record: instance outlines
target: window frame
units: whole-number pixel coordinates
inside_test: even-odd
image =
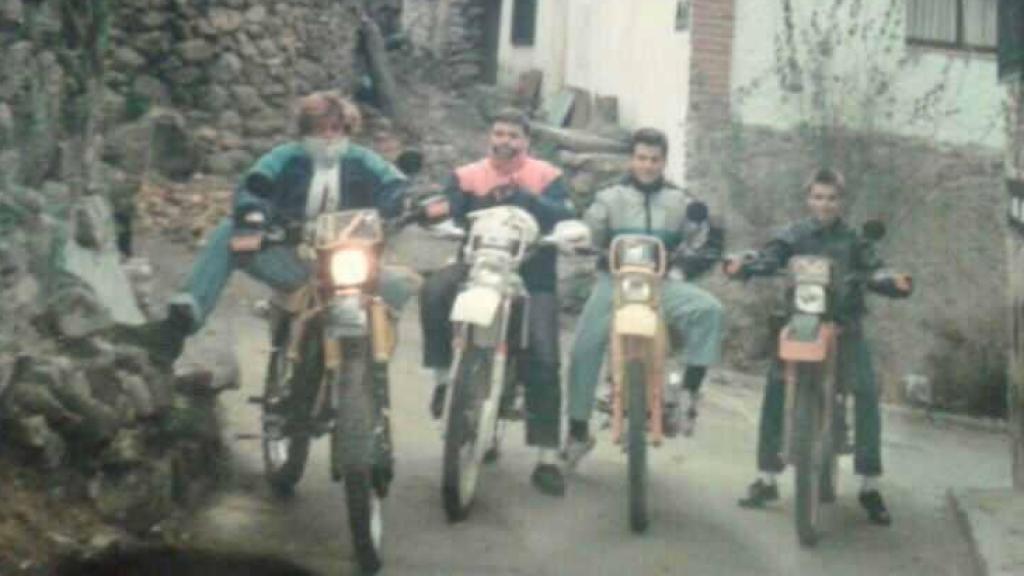
[[[956,7],[956,40],[952,42],[925,38],[917,38],[910,35],[909,31],[905,32],[905,40],[907,45],[975,53],[996,54],[998,49],[998,40],[991,46],[972,44],[966,42],[966,13],[965,2],[970,0],[954,0]]]

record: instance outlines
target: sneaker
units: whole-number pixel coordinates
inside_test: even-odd
[[[891,517],[885,505],[882,497],[879,491],[875,490],[869,490],[867,491],[861,491],[858,498],[860,504],[866,510],[870,522],[877,525],[886,526],[890,525],[892,521]]]
[[[447,386],[446,384],[436,384],[433,391],[429,409],[433,419],[438,420],[443,416],[445,406]]]
[[[531,476],[531,483],[541,492],[548,495],[561,497],[564,496],[566,489],[565,479],[561,470],[557,465],[551,464],[538,464],[535,468]]]
[[[562,460],[565,461],[566,465],[569,470],[574,470],[580,461],[593,449],[596,444],[596,439],[592,436],[588,436],[585,440],[581,440],[571,437],[567,440],[565,447],[561,454]]]
[[[741,507],[748,508],[762,508],[766,503],[780,499],[777,484],[773,483],[765,483],[762,479],[758,479],[749,486],[746,498],[741,498],[738,502]]]

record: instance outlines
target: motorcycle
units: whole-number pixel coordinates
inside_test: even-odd
[[[542,248],[552,246],[567,249],[572,246],[590,244],[589,230],[579,221],[562,221],[549,236],[541,237],[537,222],[526,210],[512,206],[498,206],[469,213],[470,227],[464,243],[464,261],[469,267],[467,278],[455,300],[450,316],[453,326],[453,357],[449,393],[445,405],[442,493],[443,505],[450,522],[465,520],[475,495],[482,463],[499,448],[502,423],[507,414],[502,410],[517,379],[517,363],[526,345],[529,296],[518,270],[521,264]]]
[[[852,453],[852,445],[848,440],[847,410],[849,391],[838,367],[839,348],[843,329],[835,320],[836,295],[841,283],[858,284],[870,291],[894,298],[906,298],[912,293],[912,280],[909,275],[883,270],[838,279],[835,263],[826,256],[803,255],[790,258],[787,273],[788,310],[777,336],[777,354],[782,367],[785,390],[782,461],[795,468],[795,526],[800,543],[805,546],[814,546],[820,537],[820,504],[835,502],[838,456]],[[773,275],[753,252],[729,258],[724,265],[727,276],[734,277],[740,273]],[[863,228],[860,240],[868,246],[885,236],[885,228],[880,222],[870,221]]]
[[[611,389],[610,411],[612,439],[617,444],[622,444],[628,460],[628,505],[631,530],[644,533],[648,525],[647,484],[647,445],[660,446],[665,436],[663,424],[666,401],[666,360],[674,342],[660,312],[662,284],[669,271],[670,258],[664,242],[654,236],[637,234],[617,235],[608,250],[608,269],[613,281],[613,309],[609,340]],[[707,206],[695,201],[688,207],[687,218],[697,224],[707,219]]]
[[[389,309],[378,292],[386,228],[396,230],[440,210],[447,210],[447,203],[427,200],[396,220],[384,221],[375,209],[357,209],[323,213],[306,226],[254,228],[239,228],[232,240],[232,250],[239,255],[251,254],[270,244],[294,244],[296,234],[302,234],[296,253],[314,270],[305,286],[288,294],[276,293],[271,302],[271,352],[262,395],[249,400],[261,407],[262,447],[265,477],[274,494],[289,495],[303,475],[312,439],[327,435],[330,443],[330,470],[332,481],[343,481],[352,538],[359,566],[365,574],[379,571],[383,529],[380,509],[394,475],[389,403],[388,363],[397,340]]]

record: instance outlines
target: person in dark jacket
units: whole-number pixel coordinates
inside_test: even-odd
[[[542,233],[549,233],[557,222],[573,217],[567,183],[557,167],[528,155],[530,126],[525,114],[513,109],[501,111],[494,119],[489,134],[489,153],[485,158],[456,169],[445,188],[452,217],[456,224],[464,228],[468,226],[468,214],[476,210],[502,204],[512,204],[523,208],[536,218]],[[557,458],[561,406],[558,307],[556,287],[556,251],[552,248],[544,248],[522,265],[520,271],[530,296],[528,325],[529,336],[525,374],[525,397],[527,444],[539,447],[539,460],[532,476],[532,482],[543,494],[564,495],[565,483]],[[469,270],[463,262],[456,262],[430,276],[423,285],[420,296],[421,323],[424,336],[424,365],[435,372],[435,387],[431,402],[431,412],[435,418],[440,418],[444,405],[452,356],[452,329],[449,316],[460,285]]]
[[[294,245],[274,245],[251,255],[239,257],[232,253],[230,243],[237,227],[260,227],[272,222],[284,225],[309,221],[321,213],[340,209],[377,208],[383,216],[396,216],[404,209],[406,180],[401,172],[373,152],[350,142],[348,138],[359,130],[361,120],[357,107],[333,92],[316,92],[299,100],[296,120],[298,140],[278,146],[262,156],[241,178],[234,194],[233,214],[214,229],[192,267],[183,289],[171,298],[167,316],[163,321],[144,327],[139,340],[160,364],[171,365],[180,354],[187,336],[199,330],[215,307],[233,271],[239,268],[276,290],[290,292],[304,285],[310,273],[308,266],[297,256]],[[417,290],[418,277],[399,269],[386,268],[382,271],[381,294],[391,307],[397,309]]]
[[[845,183],[841,174],[835,170],[821,169],[812,174],[805,187],[810,216],[786,226],[758,253],[756,270],[739,267],[735,275],[770,274],[785,267],[791,257],[799,255],[825,255],[834,262],[837,278],[846,278],[855,273],[870,273],[884,266],[871,244],[865,242],[841,217]],[[855,472],[863,478],[859,501],[874,524],[884,525],[892,522],[879,490],[878,479],[882,472],[880,443],[881,429],[878,391],[870,352],[864,335],[863,318],[866,312],[863,293],[859,283],[838,285],[836,321],[843,328],[839,341],[838,368],[851,390],[855,404],[855,435],[854,462]],[[749,486],[747,495],[738,502],[742,507],[759,508],[779,498],[776,477],[785,468],[780,456],[784,413],[784,387],[781,362],[776,358],[769,370],[762,407],[756,460],[761,476]]]

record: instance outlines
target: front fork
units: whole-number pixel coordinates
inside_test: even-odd
[[[318,411],[330,404],[334,414],[338,414],[341,391],[332,387],[330,383],[337,382],[339,386],[363,385],[368,382],[370,406],[374,484],[379,494],[384,495],[393,476],[394,462],[390,418],[389,361],[397,341],[387,306],[380,296],[371,296],[367,298],[368,333],[362,338],[324,339],[325,386],[321,386],[316,405]],[[369,371],[369,379],[361,382],[346,381],[337,377],[348,363],[365,361],[364,369]]]
[[[817,423],[818,427],[815,436],[815,455],[819,456],[822,451],[829,434],[833,435],[833,443],[842,440],[834,434],[838,431],[833,429],[837,398],[837,382],[836,373],[837,357],[836,342],[830,340],[828,352],[824,361],[819,363],[821,376],[820,380],[820,393],[818,397],[821,417]],[[795,398],[797,393],[798,379],[797,374],[800,363],[795,361],[783,361],[784,395],[783,441],[781,455],[783,462],[792,464],[793,433],[795,414]]]
[[[667,336],[664,325],[659,322],[658,331],[654,338],[620,335],[613,332],[611,342],[613,383],[612,406],[612,433],[615,443],[621,443],[625,426],[624,421],[627,407],[625,400],[628,396],[625,379],[626,368],[633,360],[642,362],[645,367],[648,413],[648,437],[652,444],[659,446],[664,436],[663,420],[665,365]]]

